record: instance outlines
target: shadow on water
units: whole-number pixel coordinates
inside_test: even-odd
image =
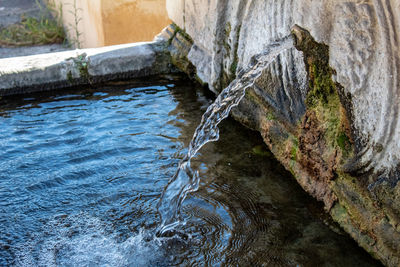
[[[304,193],[295,180],[272,156],[263,143],[259,135],[229,119],[220,124],[220,141],[206,145],[192,161],[192,166],[200,170],[201,179],[199,191],[188,195],[182,210],[186,219],[180,236],[157,238],[154,234],[159,222],[156,206],[162,191],[182,158],[204,111],[212,101],[210,95],[197,85],[184,80],[154,80],[149,83],[117,83],[96,88],[38,94],[2,99],[0,103],[1,142],[0,149],[0,265],[33,266],[170,266],[178,265],[247,266],[380,266],[326,217],[320,205]]]

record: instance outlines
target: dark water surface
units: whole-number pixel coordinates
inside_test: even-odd
[[[96,89],[86,89],[1,99],[0,111],[0,266],[37,266],[262,266],[378,266],[373,260],[325,216],[319,204],[305,194],[287,171],[271,157],[258,134],[248,130],[230,119],[222,123],[219,141],[205,146],[191,164],[201,169],[200,190],[190,195],[184,203],[183,212],[186,219],[180,237],[158,238],[153,236],[159,220],[156,208],[161,193],[185,153],[194,131],[211,100],[201,88],[186,81],[159,81],[148,85],[123,83]]]

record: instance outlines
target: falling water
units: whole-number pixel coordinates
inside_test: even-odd
[[[283,51],[293,47],[293,40],[291,35],[267,46],[262,53],[253,56],[249,66],[245,69],[240,71],[235,80],[219,94],[216,100],[211,104],[203,115],[201,122],[197,128],[191,141],[187,153],[180,163],[175,173],[164,190],[157,207],[161,217],[161,224],[159,230],[159,234],[166,233],[181,223],[182,219],[180,215],[181,206],[188,193],[196,191],[198,188],[200,179],[198,170],[193,170],[190,166],[190,161],[195,155],[206,143],[218,140],[219,136],[218,124],[228,116],[232,108],[238,105],[244,96],[246,89],[252,86],[257,78],[261,75],[263,70]]]

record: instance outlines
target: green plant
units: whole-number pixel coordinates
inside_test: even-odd
[[[81,77],[87,79],[89,76],[88,71],[88,67],[86,57],[87,56],[86,53],[82,53],[84,54],[80,54],[74,61],[77,66]]]
[[[81,48],[80,36],[83,34],[79,31],[79,24],[82,20],[82,17],[79,16],[79,12],[82,12],[82,9],[77,7],[77,5],[76,0],[74,0],[73,4],[72,5],[72,10],[67,11],[74,16],[74,20],[73,24],[71,23],[68,24],[73,32],[70,35],[71,40],[70,41],[75,47],[76,48]]]
[[[51,9],[45,8],[37,1],[36,2],[40,9],[40,14],[38,18],[32,17],[22,17],[21,23],[14,24],[0,30],[0,45],[7,46],[19,46],[38,45],[58,43],[63,43],[65,40],[65,33],[62,24],[62,19],[57,16],[55,21],[51,16]]]
[[[46,0],[46,8],[56,20],[58,25],[62,27],[63,27],[63,7],[61,3],[60,4],[57,8],[55,1],[56,0]],[[36,0],[37,6],[38,4],[42,11],[43,9],[43,8],[38,1],[39,0]]]

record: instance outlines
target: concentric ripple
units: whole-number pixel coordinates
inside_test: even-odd
[[[38,94],[23,97],[3,98],[0,102],[0,266],[235,266],[374,266],[378,264],[360,249],[333,224],[322,222],[323,212],[315,202],[303,193],[294,180],[268,153],[258,135],[229,120],[221,124],[220,141],[206,145],[191,163],[200,170],[201,182],[199,191],[189,195],[183,205],[184,224],[170,237],[155,237],[155,231],[160,221],[156,208],[161,193],[183,156],[201,116],[211,101],[203,89],[187,81],[156,80],[150,84],[120,83],[100,88]]]

